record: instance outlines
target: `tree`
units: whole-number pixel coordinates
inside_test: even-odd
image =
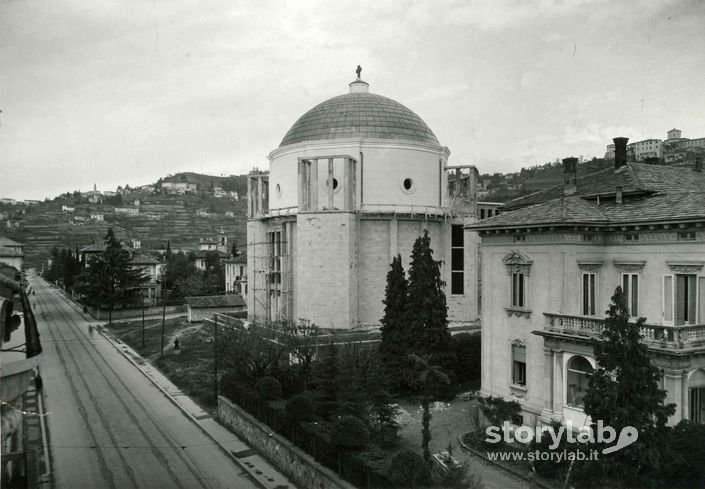
[[[313,369],[313,377],[311,383],[314,395],[314,400],[317,413],[325,418],[329,417],[338,410],[338,362],[337,349],[332,343],[327,347],[327,352],[322,358],[315,362]]]
[[[290,355],[293,356],[300,367],[304,385],[304,390],[308,390],[308,385],[311,379],[311,368],[317,353],[320,341],[320,330],[316,324],[303,320],[297,324],[284,327],[278,339],[285,347]]]
[[[448,329],[447,309],[446,298],[443,290],[445,283],[441,280],[440,261],[433,260],[428,231],[424,231],[424,234],[415,241],[412,251],[409,278],[407,310],[407,332],[412,342],[411,352],[421,356],[429,356],[429,360],[434,364],[447,365],[450,360],[450,333]]]
[[[388,388],[388,381],[386,376],[382,370],[380,363],[377,361],[371,370],[366,391],[366,395],[369,403],[368,412],[368,418],[372,432],[377,438],[382,445],[393,445],[397,440],[400,427],[398,421],[399,407],[395,404]]]
[[[93,258],[77,278],[75,287],[79,293],[83,294],[87,301],[91,304],[109,308],[109,323],[112,323],[112,310],[116,304],[125,304],[137,303],[139,296],[139,287],[150,279],[138,269],[132,267],[130,262],[131,258],[130,252],[117,241],[111,228],[109,228],[104,240],[105,250],[99,255]]]
[[[431,463],[431,456],[429,446],[431,438],[430,425],[431,418],[430,407],[430,403],[435,399],[439,397],[449,383],[449,379],[445,372],[438,366],[432,366],[423,358],[417,355],[411,354],[409,358],[413,365],[416,376],[416,380],[414,386],[416,391],[420,393],[423,411],[422,422],[422,446],[424,459],[427,463]]]
[[[591,470],[591,474],[601,473],[605,480],[598,483],[612,482],[624,487],[634,486],[639,487],[649,485],[664,472],[665,445],[662,441],[668,437],[667,419],[675,412],[675,404],[664,404],[667,392],[660,387],[660,370],[651,363],[647,346],[640,341],[640,331],[646,319],[641,317],[634,323],[630,323],[625,298],[621,288],[617,286],[608,310],[601,339],[594,346],[595,357],[598,367],[591,376],[584,401],[584,411],[595,423],[600,419],[605,426],[610,426],[618,432],[630,425],[638,430],[638,441],[599,461],[599,471]]]
[[[393,260],[387,275],[387,284],[385,289],[384,310],[384,316],[381,320],[381,341],[379,349],[381,359],[385,367],[392,386],[397,389],[401,386],[405,378],[406,359],[410,351],[412,341],[406,324],[408,297],[408,284],[399,254]]]

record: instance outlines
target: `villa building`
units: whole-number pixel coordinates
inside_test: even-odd
[[[689,168],[627,162],[626,138],[615,138],[615,166],[577,179],[577,158],[564,159],[564,184],[517,199],[504,206],[501,214],[468,227],[480,234],[482,255],[482,394],[520,401],[526,421],[570,421],[576,426],[587,424],[582,403],[590,375],[596,367],[592,346],[602,331],[606,309],[617,286],[623,287],[630,316],[647,318],[641,333],[655,363],[662,371],[662,384],[667,393],[667,400],[678,407],[670,423],[685,419],[705,423],[705,177],[701,160]]]

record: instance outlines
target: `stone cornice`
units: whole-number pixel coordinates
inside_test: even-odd
[[[639,271],[643,269],[647,261],[620,260],[616,259],[613,262],[615,267],[621,271],[626,272],[632,272]]]
[[[691,274],[695,274],[702,270],[703,266],[705,265],[705,261],[667,261],[666,263],[673,272],[680,273]]]

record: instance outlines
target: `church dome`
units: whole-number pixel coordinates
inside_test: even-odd
[[[348,138],[370,138],[412,141],[437,145],[440,144],[433,132],[421,118],[405,106],[389,98],[374,94],[368,93],[368,83],[358,79],[350,84],[350,93],[334,97],[319,104],[300,117],[288,131],[281,142],[280,147],[307,141],[315,141]]]

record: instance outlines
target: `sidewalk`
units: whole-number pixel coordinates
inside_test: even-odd
[[[73,301],[67,300],[90,324],[96,326],[97,331],[137,368],[179,408],[185,416],[197,425],[227,453],[235,463],[247,473],[251,479],[264,489],[282,489],[289,488],[296,489],[295,485],[289,480],[273,465],[250,446],[215,420],[211,414],[200,408],[197,404],[181,391],[165,376],[158,370],[145,361],[141,356],[130,347],[99,326],[106,322],[98,322],[85,314]]]

